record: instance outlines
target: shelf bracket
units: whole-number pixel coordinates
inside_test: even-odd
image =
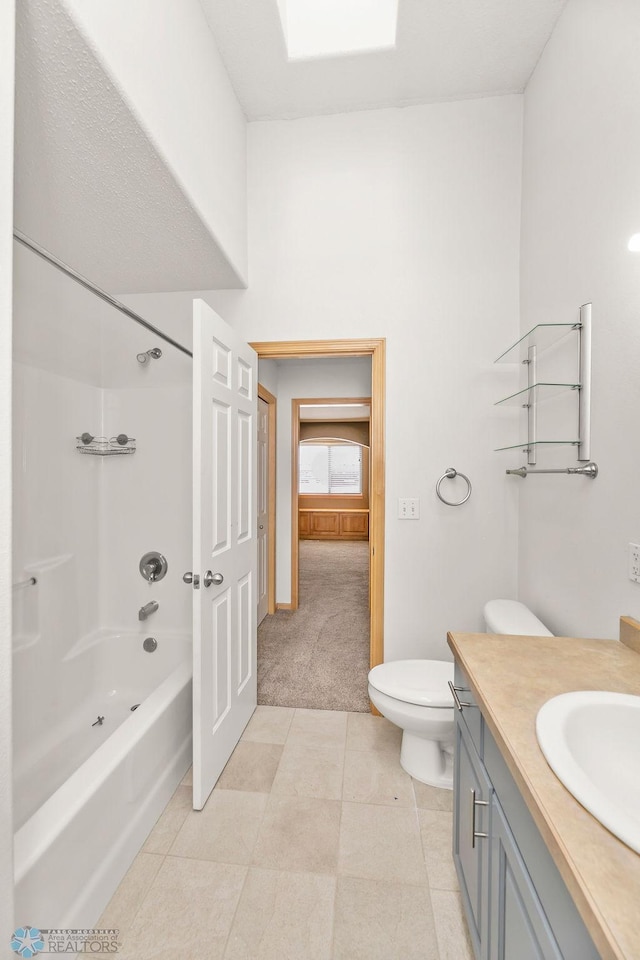
[[[579,398],[579,430],[578,461],[589,461],[591,456],[590,448],[591,440],[591,321],[592,303],[586,303],[580,307],[579,342],[579,379],[580,383]]]
[[[535,403],[529,403],[527,410],[527,461],[529,465],[536,465],[536,448],[535,444],[537,437],[537,411]],[[535,345],[530,345],[528,348],[526,364],[527,366],[527,377],[528,387],[532,388],[537,381],[536,377],[537,373],[537,349]]]

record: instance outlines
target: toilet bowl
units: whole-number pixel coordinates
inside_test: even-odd
[[[384,663],[373,668],[369,674],[369,697],[380,713],[403,730],[400,760],[402,767],[414,778],[431,785],[452,789],[454,722],[453,702],[448,684],[454,677],[454,666],[449,662],[426,660],[403,660]]]
[[[374,667],[369,674],[369,698],[383,716],[403,730],[400,763],[404,770],[417,780],[426,784],[446,789],[453,788],[454,705],[448,682],[454,680],[454,666],[451,662],[432,660],[401,660],[387,662]],[[485,605],[484,615],[487,632],[497,634],[536,636],[552,636],[549,630],[524,604],[510,600],[492,600]]]

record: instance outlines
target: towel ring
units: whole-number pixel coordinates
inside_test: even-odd
[[[436,485],[436,493],[439,499],[444,503],[451,506],[458,506],[462,505],[468,501],[471,495],[472,490],[472,486],[469,478],[465,475],[456,471],[456,469],[451,467],[446,469],[444,474],[441,476]],[[440,491],[440,486],[444,479],[453,479],[457,476],[461,477],[467,484],[468,489],[465,497],[459,501],[455,502],[449,501],[444,498]]]

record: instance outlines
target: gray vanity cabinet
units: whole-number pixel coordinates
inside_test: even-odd
[[[517,845],[499,803],[494,794],[491,807],[490,898],[489,944],[491,960],[561,960],[563,959]]]
[[[462,707],[456,711],[456,745],[454,771],[453,857],[460,885],[462,901],[476,960],[599,960],[599,955],[565,885],[470,691],[460,668],[456,663],[456,690]]]
[[[490,783],[463,722],[456,727],[453,855],[458,875],[472,942],[478,960],[487,960],[486,947],[488,940],[488,886],[487,882],[488,852],[484,838],[473,835],[485,832],[489,817],[489,807],[482,804],[490,802]]]

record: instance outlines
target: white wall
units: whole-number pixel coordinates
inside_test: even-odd
[[[276,599],[277,603],[291,603],[291,473],[292,399],[367,397],[371,395],[371,358],[344,358],[332,360],[283,360],[278,367],[277,426],[277,450]]]
[[[270,359],[261,359],[258,365],[258,377],[259,383],[263,386],[272,394],[277,397],[278,389],[278,362]]]
[[[134,4],[121,0],[61,0],[93,48],[183,189],[241,278],[247,277],[246,176],[246,124],[202,9],[198,0],[143,0]]]
[[[14,2],[10,0],[0,5],[0,956],[13,956],[8,945],[10,935],[14,927],[13,902],[12,748],[11,645],[11,381],[12,293],[13,160],[14,46]]]
[[[249,125],[249,202],[251,282],[248,291],[197,292],[249,340],[387,337],[387,487],[385,649],[387,659],[432,655],[447,659],[446,629],[480,629],[482,604],[491,597],[516,595],[516,488],[504,479],[504,460],[492,451],[503,435],[504,415],[491,407],[514,375],[494,368],[491,361],[518,332],[522,97],[509,97]],[[189,338],[191,299],[183,294],[127,297],[135,307],[178,337]],[[435,482],[450,464],[471,475],[474,495],[464,509],[445,508],[435,497]],[[420,497],[420,521],[397,520],[397,497]]]
[[[621,613],[640,618],[640,586],[627,580],[627,542],[640,542],[638,413],[640,409],[640,322],[640,256],[626,250],[629,236],[640,231],[640,113],[638,109],[640,8],[635,0],[569,0],[525,94],[522,242],[522,330],[538,322],[574,320],[579,304],[593,300],[592,458],[599,464],[600,476],[593,482],[579,478],[539,477],[528,479],[521,485],[520,536],[520,595],[556,633],[590,637],[616,637]],[[560,454],[541,453],[538,466],[575,463],[572,448],[564,448]]]

